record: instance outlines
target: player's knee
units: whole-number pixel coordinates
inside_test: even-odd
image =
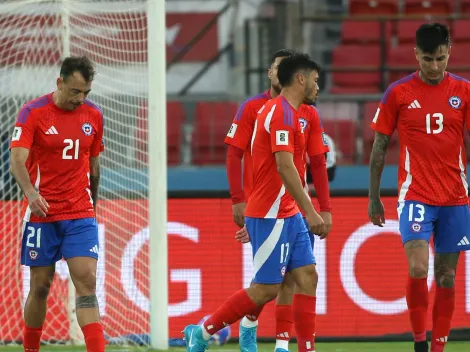
[[[317,286],[318,280],[318,274],[315,265],[309,265],[302,268],[298,275],[296,275],[296,282],[297,288],[296,292],[306,294],[315,294]]]
[[[96,290],[96,276],[95,272],[91,271],[87,271],[80,275],[75,277],[74,284],[75,282],[75,287],[79,296],[86,296],[90,295],[95,294]]]
[[[51,285],[51,282],[42,282],[44,283],[33,284],[31,285],[30,290],[30,295],[32,295],[34,299],[39,300],[47,300]]]
[[[450,288],[454,287],[455,283],[455,277],[456,275],[455,270],[447,268],[444,268],[436,270],[436,275],[435,280],[436,278],[436,283],[439,287]]]
[[[265,304],[269,302],[274,299],[279,294],[280,284],[254,284],[246,291],[250,290],[249,295],[258,306]]]
[[[413,264],[409,266],[409,275],[413,278],[424,278],[428,276],[428,263],[420,262],[422,263],[413,263]]]

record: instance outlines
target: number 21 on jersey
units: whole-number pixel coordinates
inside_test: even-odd
[[[76,160],[78,159],[79,151],[79,138],[74,141],[71,139],[64,139],[64,141],[63,141],[66,145],[63,150],[62,158],[66,160],[70,160],[72,159]],[[71,150],[70,154],[69,155],[69,150]]]
[[[431,114],[430,113],[426,114],[426,133],[429,134],[438,134],[442,132],[443,128],[443,121],[444,117],[442,113],[435,113]]]

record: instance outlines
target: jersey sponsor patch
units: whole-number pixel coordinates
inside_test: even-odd
[[[83,133],[87,136],[90,136],[91,135],[93,131],[93,127],[89,123],[85,123],[82,125],[82,129]]]
[[[328,146],[328,140],[327,140],[325,132],[322,132],[322,138],[323,144],[324,146]]]
[[[288,135],[289,132],[285,130],[278,130],[280,131],[276,131],[276,145],[283,145],[287,146],[289,144]]]
[[[232,123],[232,124],[227,134],[227,137],[232,138],[234,138],[237,128],[238,127],[236,123]]]
[[[299,120],[302,132],[304,132],[306,127],[307,127],[307,123],[308,124],[306,120],[303,118],[299,118]]]
[[[12,137],[12,141],[19,141],[22,133],[22,127],[15,127],[13,133]]]
[[[453,96],[449,98],[449,104],[452,108],[457,109],[461,106],[461,99],[457,96]]]

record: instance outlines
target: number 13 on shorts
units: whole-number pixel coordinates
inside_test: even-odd
[[[425,240],[429,242],[431,234],[433,231],[434,212],[431,206],[412,201],[405,201],[399,203],[398,209],[399,213],[399,225],[403,243],[405,243],[411,240]]]

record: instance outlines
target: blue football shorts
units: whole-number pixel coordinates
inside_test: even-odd
[[[63,258],[67,259],[75,257],[90,257],[98,259],[99,246],[98,239],[98,226],[95,218],[80,218],[82,219],[66,220],[40,223],[23,221],[22,240],[21,264],[28,266],[49,266],[54,264]]]
[[[282,282],[286,271],[288,272],[294,269],[311,264],[315,264],[308,230],[300,213],[293,216],[282,219],[245,218],[245,222],[247,230],[250,235],[253,253],[254,268],[254,277],[253,282],[263,284],[277,284]]]
[[[429,244],[432,232],[434,235],[434,247],[436,253],[451,253],[470,250],[470,238],[469,234],[470,224],[470,215],[468,205],[450,206],[432,206],[424,204],[420,202],[407,200],[398,204],[399,226],[403,244],[411,240],[426,240]]]

